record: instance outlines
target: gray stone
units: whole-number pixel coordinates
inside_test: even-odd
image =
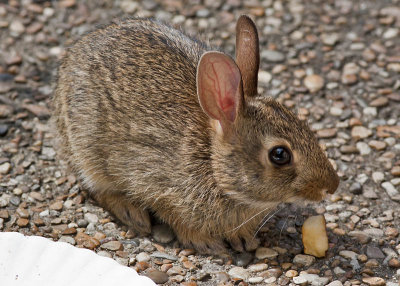
[[[293,277],[293,282],[298,285],[306,285],[308,284],[308,280],[304,277],[300,276],[295,276],[297,277]]]
[[[329,281],[330,279],[327,277],[319,277],[319,276],[315,274],[311,274],[303,273],[299,275],[298,278],[304,278],[307,282],[309,285],[316,286],[322,286],[326,285]],[[296,276],[292,279],[295,280]]]
[[[350,192],[354,194],[361,194],[362,192],[362,187],[360,183],[359,182],[356,182],[352,183],[349,189]]]
[[[0,136],[5,136],[7,134],[8,130],[8,125],[6,124],[0,124]]]
[[[350,237],[357,239],[360,243],[364,244],[368,243],[371,239],[371,237],[366,233],[362,231],[350,231],[349,234]]]
[[[196,12],[196,16],[200,18],[205,18],[209,17],[210,13],[211,12],[207,9],[201,9]]]
[[[364,232],[373,238],[379,238],[383,237],[383,230],[376,228],[371,228],[364,230]]]
[[[57,241],[61,242],[70,243],[68,244],[75,245],[76,243],[76,242],[74,238],[70,236],[61,236],[59,240]]]
[[[8,205],[11,198],[11,196],[7,194],[3,194],[0,198],[0,208],[5,207]]]
[[[399,193],[397,189],[389,182],[383,182],[381,185],[386,191],[391,198],[395,197],[395,196],[399,195]]]
[[[348,259],[357,259],[358,254],[352,251],[344,250],[343,250],[339,252],[339,256],[340,255],[345,258]]]
[[[368,245],[366,251],[366,255],[371,259],[384,259],[385,257],[384,253],[377,247],[372,246]]]
[[[46,156],[46,157],[51,159],[55,157],[56,155],[56,154],[55,150],[51,147],[43,147],[42,150],[42,155]]]
[[[285,55],[282,53],[277,51],[271,50],[263,50],[261,53],[261,58],[262,58],[270,62],[281,62],[285,60]]]
[[[367,187],[366,185],[363,191],[363,196],[370,199],[378,199],[379,197],[375,191],[372,186],[367,185]]]
[[[77,222],[78,227],[85,228],[86,228],[89,222],[85,219],[79,219]]]
[[[293,262],[295,264],[301,266],[309,267],[310,266],[315,262],[316,258],[314,256],[299,254],[294,257]]]
[[[173,261],[177,261],[178,259],[178,257],[174,255],[172,255],[162,252],[157,251],[153,253],[149,256],[157,258],[168,259]]]

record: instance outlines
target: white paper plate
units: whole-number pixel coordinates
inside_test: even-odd
[[[28,237],[18,233],[10,232],[0,233],[0,286],[12,286],[17,285],[42,286],[59,286],[63,285],[68,286],[77,286],[81,285],[88,286],[115,286],[120,285],[155,286],[156,284],[148,278],[143,276],[139,276],[134,269],[121,265],[110,258],[102,257],[91,251],[86,249],[77,248],[67,243],[61,242],[54,242],[43,237],[33,236]]]

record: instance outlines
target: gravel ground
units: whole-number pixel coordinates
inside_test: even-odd
[[[396,0],[336,0],[275,0],[253,1],[227,0],[107,1],[73,0],[47,1],[0,1],[0,231],[15,231],[29,235],[37,235],[91,249],[101,255],[110,257],[165,285],[361,285],[400,285],[400,53],[400,1]],[[261,247],[254,253],[233,253],[226,257],[201,256],[189,249],[182,249],[167,226],[155,226],[153,235],[146,238],[136,238],[90,198],[63,162],[57,160],[49,125],[50,103],[58,61],[66,48],[79,36],[101,24],[108,24],[115,18],[134,16],[156,17],[210,42],[233,55],[235,19],[243,13],[252,15],[259,29],[261,49],[260,92],[271,95],[309,121],[336,167],[341,178],[341,187],[327,202],[302,207],[287,205],[280,206],[275,214],[260,230]],[[302,254],[301,226],[305,218],[318,213],[326,217],[330,248],[325,258],[319,259]]]

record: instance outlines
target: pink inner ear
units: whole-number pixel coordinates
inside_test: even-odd
[[[227,120],[232,122],[235,120],[238,106],[241,99],[240,83],[241,79],[240,72],[233,60],[224,54],[217,52],[210,52],[203,55],[199,63],[197,74],[198,94],[201,105],[203,109],[211,118],[219,120]]]

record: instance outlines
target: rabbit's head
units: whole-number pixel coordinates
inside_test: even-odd
[[[315,136],[306,123],[298,119],[296,115],[273,99],[257,95],[257,81],[259,62],[258,37],[256,27],[250,18],[243,16],[237,22],[236,61],[221,52],[208,52],[202,55],[197,68],[197,91],[201,107],[210,118],[212,129],[214,135],[212,149],[213,167],[216,180],[227,195],[245,204],[264,206],[268,204],[300,199],[313,200],[320,200],[328,193],[334,193],[338,186],[339,179],[331,164],[320,147]]]

